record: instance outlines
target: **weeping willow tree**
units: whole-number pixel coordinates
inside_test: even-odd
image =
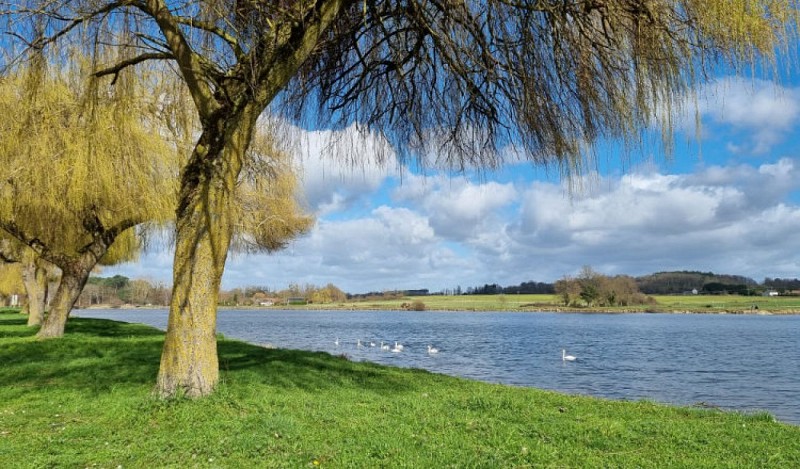
[[[231,200],[224,208],[225,212],[208,212],[206,224],[212,225],[214,220],[225,217],[231,225],[229,234],[233,249],[243,252],[272,252],[283,248],[293,239],[309,230],[314,221],[297,199],[297,172],[290,154],[274,139],[277,131],[269,122],[262,122],[253,132],[253,138],[241,156],[241,168],[233,184]],[[190,259],[176,253],[174,271],[175,286],[180,281],[206,281],[201,285],[192,287],[206,292],[207,298],[192,297],[192,290],[173,286],[172,307],[160,365],[161,370],[191,370],[199,376],[217,378],[219,365],[216,350],[216,315],[200,315],[172,314],[176,305],[181,305],[180,311],[190,311],[200,307],[199,300],[215,308],[218,302],[219,279],[198,276],[193,270],[198,267]],[[169,104],[165,106],[162,114],[171,138],[186,155],[192,154],[193,139],[203,128],[196,115],[186,104],[191,101],[185,87],[176,87]],[[189,326],[192,321],[203,322]],[[202,341],[203,347],[198,347],[198,341]],[[227,256],[227,252],[218,255]]]
[[[453,168],[497,166],[505,154],[520,155],[535,163],[557,165],[568,173],[580,168],[595,141],[618,138],[631,150],[641,143],[642,129],[655,125],[661,127],[667,148],[672,130],[672,111],[684,101],[684,94],[721,63],[735,68],[774,56],[776,49],[796,39],[797,0],[467,0],[304,0],[273,2],[258,0],[19,0],[2,15],[15,41],[12,51],[60,47],[76,40],[129,51],[128,57],[97,65],[94,76],[115,76],[127,68],[148,69],[174,67],[190,93],[201,127],[188,160],[182,166],[176,225],[174,288],[167,342],[180,335],[186,341],[181,348],[165,347],[157,383],[162,396],[209,394],[218,380],[215,339],[216,295],[235,228],[234,193],[259,116],[265,111],[288,118],[317,118],[321,124],[339,126],[355,122],[365,130],[381,133],[405,155],[437,154],[440,163]],[[127,40],[85,41],[123,29],[135,32]]]
[[[86,86],[86,73],[81,60],[74,58],[67,67],[47,67],[40,61],[5,77],[0,84],[0,146],[3,162],[0,166],[0,228],[32,250],[36,256],[57,266],[63,272],[49,311],[38,334],[42,338],[63,336],[65,323],[92,270],[98,263],[112,264],[131,259],[138,252],[139,239],[133,227],[145,223],[156,223],[171,219],[176,194],[177,154],[146,120],[157,97],[135,80],[120,80],[114,88],[101,90],[95,86]]]

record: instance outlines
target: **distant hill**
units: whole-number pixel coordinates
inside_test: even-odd
[[[738,275],[716,274],[712,272],[684,271],[674,271],[672,272],[660,272],[636,278],[637,286],[642,293],[653,295],[681,294],[695,290],[702,292],[716,293],[720,292],[739,293],[758,286],[758,282],[750,278]]]

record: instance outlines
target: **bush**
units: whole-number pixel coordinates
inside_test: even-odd
[[[423,302],[419,300],[415,300],[410,304],[409,309],[412,311],[424,311],[426,310],[426,306]]]

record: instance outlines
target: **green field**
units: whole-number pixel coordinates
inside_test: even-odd
[[[427,310],[478,311],[589,311],[612,312],[689,312],[702,313],[706,312],[753,313],[800,313],[800,297],[773,297],[726,295],[688,295],[654,296],[656,304],[605,308],[586,308],[564,307],[558,295],[507,294],[509,295],[474,295],[407,297],[389,300],[378,300],[374,299],[327,305],[308,305],[303,308],[342,309],[371,309],[392,310],[403,309],[402,304],[410,304],[416,301],[422,302]]]
[[[150,327],[93,319],[70,319],[64,339],[37,342],[22,315],[0,312],[0,468],[79,467],[122,468],[155,467],[373,468],[378,467],[528,468],[537,467],[579,468],[590,467],[777,468],[800,467],[800,427],[779,423],[766,413],[750,416],[705,409],[671,407],[648,402],[619,402],[469,381],[421,371],[360,363],[322,353],[268,349],[226,339],[220,341],[221,384],[214,396],[194,401],[159,401],[152,394],[164,334]]]

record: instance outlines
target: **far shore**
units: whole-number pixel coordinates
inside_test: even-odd
[[[777,298],[745,297],[683,297],[679,296],[660,297],[657,304],[634,306],[602,307],[567,307],[550,301],[526,301],[535,296],[537,300],[541,300],[551,295],[524,295],[520,298],[484,295],[485,296],[444,296],[406,297],[387,300],[369,300],[326,303],[255,305],[218,305],[220,310],[308,310],[331,311],[429,311],[474,312],[585,313],[620,314],[645,313],[689,314],[747,315],[800,315],[800,298],[795,297]],[[166,309],[168,305],[97,304],[84,307],[76,306],[76,309]]]

